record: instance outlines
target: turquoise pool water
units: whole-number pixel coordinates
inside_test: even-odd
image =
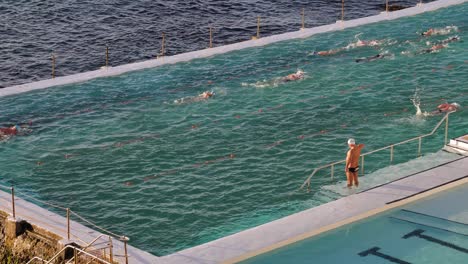
[[[465,203],[460,202],[468,200],[468,184],[431,196],[425,199],[359,222],[351,224],[313,238],[302,241],[248,260],[241,263],[340,263],[344,262],[349,263],[391,263],[390,257],[394,263],[466,263],[468,251],[468,214]]]
[[[310,193],[298,192],[298,188],[315,166],[344,158],[347,138],[352,136],[366,144],[367,151],[430,131],[442,116],[416,117],[411,98],[416,97],[421,101],[422,110],[429,112],[445,100],[467,106],[468,60],[467,53],[468,3],[423,15],[324,34],[301,40],[294,40],[203,59],[60,87],[0,98],[0,123],[32,122],[32,134],[0,143],[1,183],[6,184],[14,183],[18,189],[42,200],[66,206],[102,226],[130,237],[130,244],[160,256],[193,246],[309,208],[340,197],[334,193],[324,196],[320,186],[339,184],[345,175],[336,175],[336,182],[331,182],[328,176],[318,174],[312,185],[318,187]],[[385,43],[379,48],[373,47],[354,48],[329,57],[311,56],[311,52],[347,46],[359,33],[362,40],[379,39]],[[451,115],[450,137],[466,133],[468,111],[464,110]],[[416,54],[427,47],[426,41],[434,43],[457,34],[462,38],[436,53]],[[208,101],[174,105],[174,100],[198,94],[206,90],[215,90],[216,96]],[[395,149],[397,163],[416,157],[417,142]],[[431,27],[444,27],[456,25],[460,32],[439,36],[421,37],[420,33]],[[307,73],[304,81],[275,84],[276,79],[296,71],[299,67]],[[443,141],[442,132],[423,143],[423,153],[437,152]],[[388,155],[366,159],[366,171],[374,171],[388,164]],[[374,55],[378,53],[388,54],[383,59],[365,63],[356,63],[355,59]],[[437,155],[433,160],[428,166],[438,162]]]

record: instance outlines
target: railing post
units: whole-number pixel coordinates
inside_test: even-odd
[[[256,36],[258,40],[260,37],[260,16],[258,16],[257,21],[257,32]]]
[[[162,38],[161,51],[160,55],[157,55],[157,58],[162,57],[166,56],[165,55],[165,33],[163,31],[162,35]]]
[[[13,218],[16,218],[15,205],[15,197],[14,192],[14,188],[12,185],[11,190],[12,206],[12,210]]]
[[[387,14],[389,10],[388,1],[389,0],[386,0],[386,12]]]
[[[106,69],[108,67],[109,63],[109,49],[107,45],[106,46],[106,58],[105,63]]]
[[[394,149],[394,145],[391,145],[390,148],[390,163],[394,162],[393,161],[393,157],[394,153],[393,155]]]
[[[334,164],[332,164],[331,167],[331,178],[333,181],[334,177]]]
[[[210,27],[209,30],[209,48],[212,48],[212,27]]]
[[[304,30],[305,28],[305,10],[306,9],[302,8],[302,16],[301,23],[302,21],[301,25],[302,23],[301,29]]]
[[[124,236],[123,236],[121,237],[120,238],[120,242],[121,240],[124,244],[125,264],[128,264],[128,258],[127,247],[127,243],[129,240],[129,238]]]
[[[342,0],[342,14],[341,19],[344,23],[344,0]]]
[[[70,209],[68,208],[66,208],[67,225],[67,239],[70,240]]]
[[[418,152],[418,157],[422,156],[421,155],[421,149],[422,141],[422,137],[419,137]]]
[[[109,235],[109,255],[110,253],[109,258],[110,262],[113,263],[113,246],[112,239]]]
[[[77,264],[78,264],[78,256],[77,252],[76,247],[73,247],[74,251],[74,263]]]
[[[449,122],[448,124],[449,120],[449,115],[447,112],[446,117],[446,121],[445,132],[445,136],[444,145],[447,145],[448,137],[448,128]]]
[[[52,78],[55,78],[55,69],[56,59],[54,54],[52,54]]]
[[[362,171],[362,175],[364,175],[365,171],[365,162],[364,155],[362,155],[361,158]]]

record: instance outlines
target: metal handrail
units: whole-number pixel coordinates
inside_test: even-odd
[[[53,256],[50,260],[46,261],[38,257],[35,257],[26,263],[27,264],[33,263],[34,260],[38,260],[42,262],[44,264],[48,264],[53,263],[52,261],[56,260],[61,254],[63,252],[67,249],[73,249],[75,253],[75,257],[76,255],[76,253],[79,252],[88,256],[92,258],[92,260],[97,261],[101,263],[108,264],[113,264],[109,262],[91,254],[78,248],[71,245],[67,245],[63,248]]]
[[[409,139],[377,149],[360,155],[361,161],[361,170],[364,175],[364,157],[371,154],[384,150],[389,149],[389,147],[391,151],[390,156],[390,160],[393,161],[393,148],[396,146],[411,142],[419,139],[418,150],[418,156],[422,155],[421,154],[421,148],[422,138],[424,138],[433,135],[442,124],[446,120],[445,129],[445,134],[444,145],[448,144],[447,143],[448,137],[448,127],[449,115],[453,112],[447,112],[445,116],[441,119],[430,133],[421,135],[413,138]],[[320,170],[330,167],[331,169],[331,177],[333,180],[334,174],[334,166],[343,163],[347,160],[342,160],[331,163],[315,168],[313,171],[304,182],[299,189],[303,189],[307,185],[308,193],[310,190],[310,186],[312,177]]]
[[[33,200],[47,205],[56,208],[61,209],[66,211],[66,236],[69,241],[72,235],[71,230],[71,215],[73,214],[81,220],[98,229],[108,234],[109,240],[108,244],[109,246],[109,258],[112,262],[114,257],[113,250],[113,246],[112,237],[122,242],[124,246],[125,255],[122,256],[125,258],[125,263],[128,263],[127,242],[128,244],[129,239],[128,237],[116,234],[110,231],[99,226],[81,216],[75,212],[71,211],[70,208],[66,208],[58,205],[42,201],[24,193],[18,192],[23,196]],[[15,190],[13,186],[10,187],[0,184],[0,188],[9,189],[11,192],[11,213],[14,219],[16,217],[15,202],[16,197]],[[102,234],[88,244],[84,249],[88,248],[102,236],[107,236],[104,234]],[[76,239],[86,244],[86,242],[81,239],[75,235],[73,235]],[[38,257],[32,259],[43,260]],[[104,258],[107,254],[104,250]]]
[[[108,237],[108,241],[99,243],[101,244],[104,243],[108,245],[105,247],[100,248],[100,249],[104,249],[109,248],[109,260],[112,264],[113,260],[113,248],[112,237],[108,235],[102,234],[101,234],[98,236],[93,240],[81,249],[84,251],[94,245],[99,245],[94,243],[99,240],[102,237],[106,236]],[[71,258],[67,263],[71,263],[71,261],[75,258]],[[104,251],[103,257],[106,258],[106,255]]]

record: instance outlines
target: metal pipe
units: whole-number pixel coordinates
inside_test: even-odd
[[[260,16],[258,16],[257,21],[257,35],[256,36],[258,40],[260,37]]]
[[[341,20],[344,21],[344,0],[342,0],[342,16]]]
[[[446,117],[446,121],[445,132],[445,136],[444,145],[447,145],[448,139],[448,128],[449,118],[449,114],[447,114]]]
[[[13,217],[14,219],[16,215],[15,208],[15,197],[14,192],[14,188],[12,185],[11,189],[12,203],[12,211]]]
[[[164,57],[165,55],[165,34],[163,31],[162,35],[162,39],[161,52],[161,57]]]
[[[127,247],[127,243],[129,240],[129,238],[124,236],[123,236],[119,238],[121,239],[120,240],[124,243],[124,250],[125,256],[124,254],[125,258],[125,264],[128,264],[128,256]]]
[[[67,225],[67,239],[70,240],[70,209],[68,208],[66,208]]]
[[[302,10],[302,27],[301,28],[302,30],[305,29],[305,11],[303,7]]]
[[[56,59],[54,54],[52,54],[52,78],[55,78],[55,69]]]
[[[106,59],[105,64],[107,68],[109,64],[109,50],[107,44],[106,46]]]
[[[421,156],[421,149],[422,141],[422,137],[419,137],[418,152],[418,157]]]
[[[390,161],[392,164],[393,160],[393,155],[394,149],[394,145],[391,145],[390,150]]]
[[[331,178],[333,181],[334,177],[334,166],[332,163],[331,168]]]
[[[78,264],[78,257],[76,248],[74,246],[74,263],[77,264]]]
[[[111,259],[109,259],[112,264],[113,262],[113,246],[112,239],[109,235],[109,258]]]
[[[210,27],[209,30],[209,48],[212,48],[212,27]]]

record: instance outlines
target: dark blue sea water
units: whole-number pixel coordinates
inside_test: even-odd
[[[110,48],[110,62],[112,66],[154,58],[160,49],[162,31],[167,34],[167,55],[202,49],[208,47],[209,26],[213,27],[214,39],[212,43],[216,46],[247,40],[256,33],[256,17],[261,16],[261,37],[296,30],[301,26],[301,9],[305,9],[305,22],[307,27],[333,23],[341,17],[341,0],[290,1],[242,0],[235,1],[217,0],[192,1],[130,0],[65,0],[61,1],[43,0],[0,0],[0,88],[50,78],[51,74],[51,54],[55,53],[57,57],[56,76],[62,76],[96,69],[105,64],[105,49],[106,43]],[[385,0],[346,0],[345,20],[377,14],[385,8]],[[392,5],[413,6],[421,0],[404,0],[402,1],[389,1]]]

